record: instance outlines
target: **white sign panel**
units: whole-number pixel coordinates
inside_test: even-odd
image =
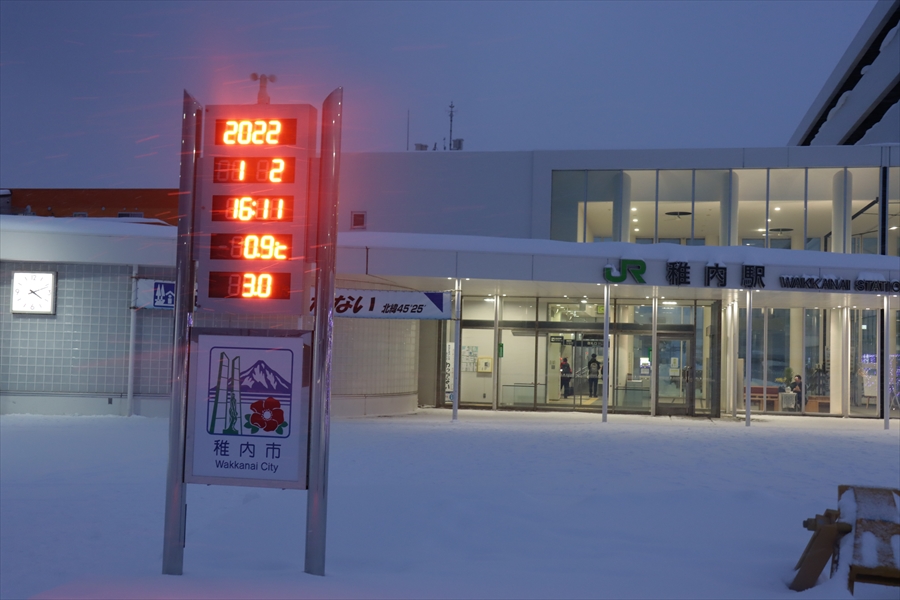
[[[134,302],[135,308],[144,309],[161,309],[174,310],[175,306],[175,282],[147,279],[137,279],[136,296]]]
[[[336,289],[334,311],[335,317],[358,318],[406,319],[425,319],[446,320],[451,318],[450,292],[387,291],[375,290]]]
[[[195,359],[191,379],[193,386],[188,408],[188,431],[185,482],[197,483],[306,489],[309,394],[308,382],[303,382],[304,344],[309,345],[308,335],[300,338],[200,335],[193,345]]]

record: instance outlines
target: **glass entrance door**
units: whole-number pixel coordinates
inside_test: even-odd
[[[544,402],[546,408],[555,408],[595,410],[602,410],[601,374],[604,352],[602,331],[548,333],[546,337],[546,398]]]
[[[693,336],[676,336],[660,334],[658,338],[658,367],[656,375],[657,414],[664,415],[694,415],[695,408],[694,353],[694,341]]]

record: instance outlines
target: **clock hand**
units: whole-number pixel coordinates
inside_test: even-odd
[[[42,300],[42,297],[34,290],[29,290],[29,293],[32,294],[33,294],[38,298]]]

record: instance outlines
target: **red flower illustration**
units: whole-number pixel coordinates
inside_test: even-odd
[[[259,400],[251,404],[250,408],[253,414],[251,414],[249,420],[252,425],[268,432],[274,431],[280,425],[284,422],[284,413],[280,406],[280,402],[272,397],[269,397],[264,400]]]

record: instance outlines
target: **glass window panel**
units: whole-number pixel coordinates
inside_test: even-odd
[[[492,392],[492,384],[493,378],[491,372],[478,372],[478,358],[485,357],[493,359],[494,333],[493,329],[462,329],[461,340],[460,403],[470,405],[491,405],[493,401]]]
[[[627,217],[628,227],[628,235],[623,237],[623,241],[635,242],[639,239],[651,238],[651,243],[655,233],[656,199],[656,171],[650,170],[625,171],[629,187],[629,196],[630,202],[625,203],[629,213]]]
[[[879,225],[879,199],[880,193],[879,168],[850,168],[849,171],[851,179],[851,252],[861,254],[880,254]]]
[[[535,391],[535,330],[522,330],[500,329],[500,341],[503,345],[503,356],[498,359],[498,371],[500,379],[500,396],[498,402],[500,407],[515,408],[530,408],[534,407]]]
[[[900,256],[900,167],[890,167],[888,179],[888,194],[887,243],[887,255]]]
[[[804,239],[805,209],[804,205],[805,179],[806,174],[804,169],[771,169],[769,176],[769,209],[768,214],[769,246],[773,248],[792,249],[804,249]]]
[[[850,317],[850,415],[856,416],[878,417],[878,377],[877,358],[878,354],[877,345],[878,311],[851,309]]]
[[[579,241],[591,242],[598,241],[611,241],[613,233],[613,201],[622,194],[623,176],[622,171],[587,171],[587,203],[585,212],[587,221],[584,236]]]
[[[766,226],[766,169],[739,169],[733,171],[732,185],[734,194],[737,200],[738,220],[738,237],[743,245],[756,245],[756,243],[745,244],[744,240],[752,240],[761,238],[765,248]]]
[[[493,322],[494,318],[494,304],[493,297],[476,296],[474,297],[464,297],[462,300],[462,318],[466,320],[489,320]]]
[[[501,297],[501,320],[528,321],[534,321],[536,318],[536,298],[511,298]]]
[[[604,307],[602,298],[598,299],[567,299],[558,300],[542,301],[546,321],[555,322],[588,323],[603,322],[603,311]]]
[[[726,170],[696,170],[695,175],[694,212],[694,242],[688,245],[705,245],[710,246],[727,245],[727,240],[721,240],[721,207],[729,199],[730,171]]]
[[[582,229],[578,227],[579,221],[579,209],[583,204],[585,193],[586,171],[553,171],[551,183],[551,226],[550,239],[562,241],[577,241],[582,233]]]
[[[768,309],[766,361],[767,410],[782,411],[795,411],[795,398],[779,396],[782,393],[787,393],[793,377],[793,368],[791,364],[791,309]]]
[[[828,251],[832,246],[830,239],[832,232],[832,220],[835,176],[843,170],[836,168],[808,169],[807,237],[811,239],[820,239],[819,246],[821,250]]]
[[[688,170],[659,170],[658,239],[677,239],[679,244],[684,240],[691,238],[693,212],[692,201],[693,190],[692,171]]]
[[[826,356],[825,337],[827,329],[826,316],[824,311],[817,308],[805,310],[805,347],[804,388],[806,395],[805,401],[806,412],[813,413],[830,413],[830,375],[828,369],[828,361]]]

